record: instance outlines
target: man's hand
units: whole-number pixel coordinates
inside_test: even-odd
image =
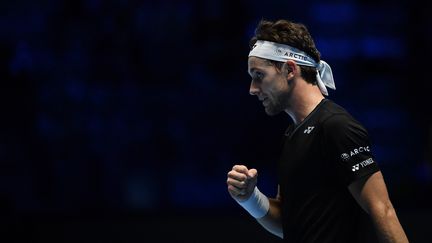
[[[231,196],[239,202],[247,200],[252,194],[257,183],[257,178],[258,174],[256,169],[251,169],[249,170],[246,166],[242,165],[235,165],[232,170],[228,172],[227,178],[228,190]]]

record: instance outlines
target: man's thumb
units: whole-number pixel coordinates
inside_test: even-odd
[[[256,178],[258,174],[258,173],[256,169],[252,169],[248,170],[248,176],[251,178]]]

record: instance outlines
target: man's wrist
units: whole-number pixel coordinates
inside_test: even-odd
[[[250,197],[246,200],[244,201],[240,201],[236,200],[238,203],[256,219],[264,217],[268,212],[270,207],[269,199],[262,193],[261,193],[257,187],[255,187],[253,192]]]

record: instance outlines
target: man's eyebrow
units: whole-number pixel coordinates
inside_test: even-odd
[[[262,72],[262,70],[258,68],[252,68],[250,69],[246,72],[249,72],[247,73],[251,75],[252,73],[257,71]]]

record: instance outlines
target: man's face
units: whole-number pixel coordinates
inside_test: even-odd
[[[248,62],[248,72],[252,78],[250,89],[250,94],[257,96],[264,106],[265,110],[268,115],[275,115],[286,109],[287,107],[292,88],[288,83],[286,72],[286,65],[280,71],[271,63],[265,59],[254,57],[249,57]]]

